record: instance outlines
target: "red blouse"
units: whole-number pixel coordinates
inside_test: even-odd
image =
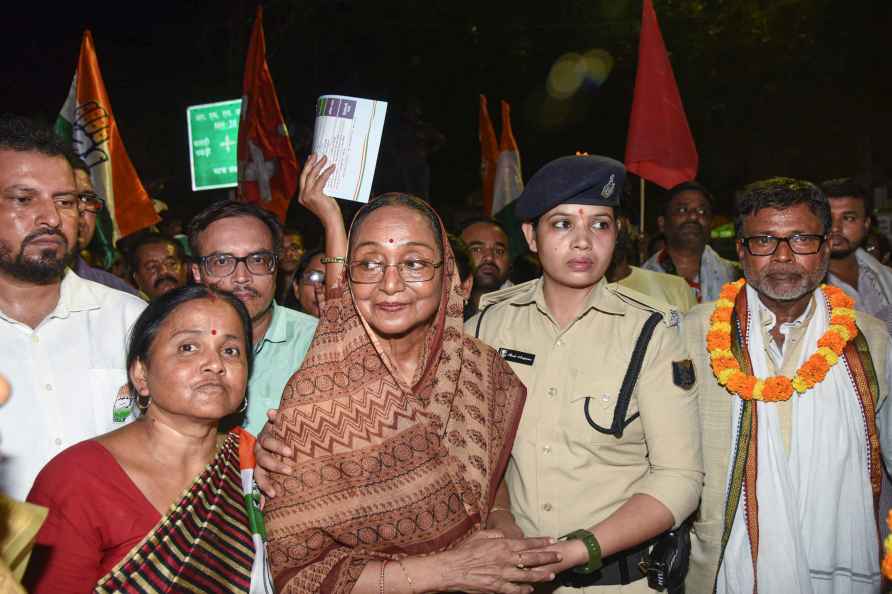
[[[31,584],[32,594],[79,594],[91,592],[99,579],[107,573],[157,525],[162,517],[132,481],[110,452],[95,440],[87,440],[69,448],[52,459],[40,472],[28,497],[28,501],[49,508],[48,518],[37,535],[37,547],[33,560],[44,563],[35,574],[29,567],[29,575],[37,575],[37,581]]]

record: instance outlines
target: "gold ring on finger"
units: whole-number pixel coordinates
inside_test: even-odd
[[[523,561],[523,552],[519,552],[518,555],[518,563],[516,564],[516,568],[521,569],[526,569],[526,566]]]

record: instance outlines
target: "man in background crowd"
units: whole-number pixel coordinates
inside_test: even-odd
[[[682,313],[689,311],[696,303],[693,291],[683,278],[676,276],[644,269],[630,265],[629,261],[634,254],[634,243],[628,230],[631,223],[626,218],[620,218],[622,224],[619,230],[611,264],[606,274],[608,281],[634,290],[669,304]]]
[[[80,277],[138,296],[138,291],[132,286],[112,273],[97,267],[90,266],[80,255],[80,250],[87,250],[95,234],[97,219],[100,213],[105,207],[105,201],[97,195],[94,189],[88,168],[80,158],[70,155],[69,160],[73,169],[79,198],[78,241],[73,268]]]
[[[297,231],[293,229],[285,229],[283,232],[281,256],[278,263],[277,292],[277,296],[276,300],[278,304],[284,305],[291,290],[290,286],[290,282],[305,252],[303,239],[301,234]]]
[[[154,299],[175,288],[185,286],[187,279],[186,256],[182,246],[179,242],[169,237],[154,233],[143,233],[133,241],[128,252],[128,264],[134,281],[141,292],[150,300]]]
[[[828,282],[841,288],[855,300],[856,309],[880,318],[889,325],[892,321],[892,271],[863,248],[872,225],[872,201],[864,188],[853,179],[844,178],[822,182],[821,187],[829,200],[832,214],[832,224],[829,241],[831,250]]]
[[[735,264],[720,257],[707,243],[712,224],[712,198],[707,189],[696,181],[680,183],[667,192],[664,214],[658,217],[658,227],[666,238],[666,246],[644,263],[642,267],[648,270],[677,275],[685,279],[694,291],[697,302],[707,302],[717,299],[722,285],[739,277],[739,269]]]
[[[195,281],[232,293],[244,303],[252,319],[255,357],[249,384],[248,401],[244,426],[256,436],[267,420],[266,414],[269,409],[278,407],[285,384],[301,364],[314,334],[318,320],[312,316],[275,304],[277,262],[282,246],[282,232],[275,215],[254,205],[228,200],[213,204],[194,217],[189,226],[189,241],[192,253],[191,271]]]
[[[475,271],[473,289],[470,302],[476,308],[482,295],[503,288],[509,287],[513,284],[508,280],[511,270],[508,235],[499,223],[493,219],[481,217],[464,222],[461,229],[460,237],[466,245],[473,261]]]

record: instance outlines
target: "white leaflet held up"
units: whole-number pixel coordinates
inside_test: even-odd
[[[335,169],[325,186],[324,192],[332,197],[366,203],[369,199],[379,150],[387,106],[387,102],[337,95],[326,95],[318,98],[313,145],[313,153],[326,156],[329,164],[335,164]]]

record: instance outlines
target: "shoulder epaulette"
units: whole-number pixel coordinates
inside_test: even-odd
[[[478,308],[481,310],[491,305],[508,301],[516,297],[530,293],[534,290],[534,285],[538,279],[537,279],[495,291],[487,293],[481,296]]]
[[[662,316],[664,324],[668,327],[678,326],[681,316],[677,309],[665,302],[643,293],[616,283],[612,283],[607,285],[606,289],[624,303],[632,307],[645,311],[658,313]]]

